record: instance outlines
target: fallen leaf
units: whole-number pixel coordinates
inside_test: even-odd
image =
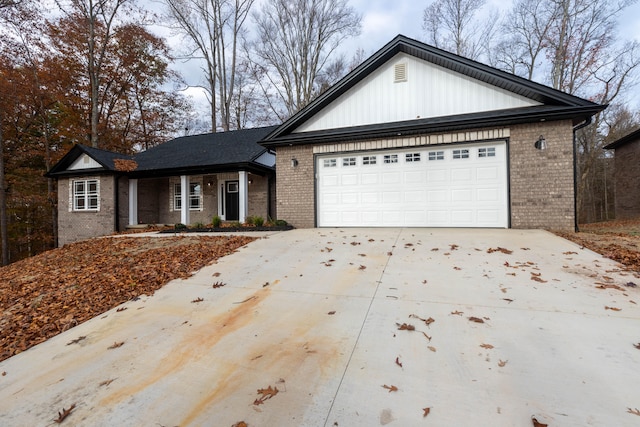
[[[505,288],[500,288],[501,292],[503,293],[507,293],[507,289]]]
[[[487,251],[487,253],[500,252],[504,254],[512,254],[513,252],[513,251],[500,247],[496,247],[498,248],[489,248]]]
[[[568,255],[577,254],[577,252],[571,251],[566,251],[568,252],[563,252],[563,255]]]
[[[489,344],[481,344],[480,347],[487,349],[493,349],[494,347],[493,345]]]
[[[432,248],[431,251],[437,251],[440,249],[436,248]]]
[[[115,343],[107,348],[109,349],[114,349],[122,346],[125,342],[123,341],[121,342],[113,342]]]
[[[361,265],[359,266],[359,270],[363,270],[367,268],[365,267],[367,266]]]
[[[85,339],[86,339],[86,336],[81,336],[71,341],[66,344],[67,346],[69,345],[76,344],[80,342]]]
[[[503,367],[507,364],[508,360],[502,361],[504,360],[499,360],[498,365],[499,367]]]
[[[98,385],[101,386],[107,386],[112,383],[112,382],[116,380],[114,379],[111,379],[103,381]]]
[[[468,320],[472,322],[479,323],[484,323],[484,320],[476,317],[471,316],[473,317],[468,317]]]
[[[191,303],[198,303],[204,301],[204,299],[200,297],[199,297],[196,299],[191,301]]]
[[[638,344],[634,344],[634,347],[639,350],[640,350],[640,343],[636,343]]]
[[[423,408],[423,418],[430,414],[430,408],[426,407],[428,408]]]
[[[636,284],[632,282],[629,282],[625,284],[626,287],[630,287],[635,288],[638,286]]]
[[[432,337],[427,335],[425,332],[422,332],[423,334],[428,340],[430,342]]]
[[[333,315],[337,312],[335,311],[332,311],[328,312],[328,315]]]
[[[531,280],[533,280],[542,283],[547,283],[547,281],[540,278],[539,276],[533,275],[535,273],[532,273]]]
[[[387,252],[387,256],[392,256],[393,255],[392,252]]]
[[[120,308],[119,308],[115,311],[117,312],[121,312],[127,310],[127,307],[122,307]]]
[[[451,251],[456,250],[460,247],[456,244],[450,244],[450,249]]]
[[[2,373],[2,376],[6,376],[7,374],[6,370],[5,372],[4,370]]]
[[[257,393],[261,395],[260,397],[255,400],[253,404],[255,405],[259,405],[263,404],[266,400],[270,399],[274,396],[279,392],[278,388],[276,387],[269,386],[268,388],[264,389],[259,389],[258,388]]]
[[[617,285],[613,284],[595,283],[597,284],[596,288],[601,289],[614,289],[622,291],[624,291],[624,289]]]
[[[364,257],[368,256],[365,254],[358,254],[358,256]]]
[[[396,323],[397,327],[398,325],[398,330],[404,330],[413,331],[415,330],[415,326],[410,324],[405,323],[401,324]]]
[[[353,246],[360,245],[360,243],[358,242],[354,242],[356,241],[349,243]]]
[[[613,307],[605,306],[605,310],[619,311],[623,310],[622,309],[615,307]]]
[[[266,282],[261,286],[264,288],[270,286],[270,282]]]
[[[398,388],[395,386],[394,385],[388,386],[386,384],[382,386],[382,387],[390,391],[389,392],[389,393],[393,392],[398,391]]]
[[[416,318],[424,322],[428,326],[434,322],[436,320],[430,317],[427,319],[422,318],[414,314],[412,314],[408,316],[411,318]]]
[[[462,269],[461,268],[456,266],[454,266],[453,269],[458,271]]]
[[[59,424],[63,422],[72,412],[75,409],[76,405],[74,402],[68,409],[63,408],[61,412],[59,410],[58,414],[58,418],[54,420],[55,422]]]
[[[402,368],[403,366],[404,365],[400,362],[399,357],[396,357],[395,361],[396,365],[397,365]]]
[[[461,311],[457,311],[457,310],[452,312],[449,314],[454,315],[460,315],[460,316],[464,313]]]
[[[216,272],[211,276],[215,277],[219,277],[221,274],[220,272]]]
[[[548,425],[546,424],[541,423],[534,417],[532,417],[532,422],[534,427],[548,427]]]
[[[513,302],[515,300],[508,298],[503,298],[503,300],[507,301],[509,303]]]
[[[212,288],[216,289],[219,288],[223,287],[227,284],[220,282],[215,282],[214,284],[213,282]]]
[[[635,415],[640,416],[640,409],[639,411],[636,407],[635,409],[627,408],[628,410],[627,412]]]
[[[427,280],[426,279],[422,281],[422,284],[427,284]]]
[[[429,346],[427,347],[430,351],[435,352],[438,350],[436,348],[432,346]]]
[[[242,421],[239,422],[234,424],[230,427],[248,427],[248,424],[246,422]]]

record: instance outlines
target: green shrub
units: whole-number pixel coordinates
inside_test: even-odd
[[[205,228],[205,224],[201,222],[196,222],[193,226],[193,228],[200,229],[201,229]]]
[[[279,220],[275,220],[274,223],[277,226],[286,226],[287,224],[288,223],[284,220],[278,219]]]
[[[244,221],[246,225],[254,225],[254,220],[256,219],[252,216],[247,216]]]
[[[212,220],[212,225],[214,228],[218,228],[221,226],[222,222],[221,217],[217,215],[215,215]]]
[[[179,223],[175,224],[175,230],[186,230],[188,226],[182,223]]]
[[[232,222],[228,225],[232,228],[241,228],[242,226],[242,224],[240,222],[236,221],[234,222]]]
[[[255,226],[259,227],[263,226],[264,222],[264,220],[262,217],[258,216],[257,216],[253,218],[253,222]]]

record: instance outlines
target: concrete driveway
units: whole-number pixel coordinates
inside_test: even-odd
[[[640,426],[640,371],[640,307],[640,289],[626,284],[640,282],[613,262],[544,231],[436,229],[313,229],[282,232],[252,243],[187,280],[172,282],[151,297],[142,296],[0,364],[0,426],[52,426],[60,411],[76,405],[62,425],[85,426],[230,426],[243,421],[249,426],[532,426],[531,416],[550,426]]]

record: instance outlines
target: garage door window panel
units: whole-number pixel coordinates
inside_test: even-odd
[[[384,163],[387,164],[393,164],[398,163],[398,155],[396,154],[393,154],[389,155],[384,155]]]
[[[453,150],[453,159],[455,160],[464,159],[468,159],[469,157],[469,150],[467,149],[459,149],[457,150]]]
[[[362,164],[365,165],[376,165],[377,163],[377,156],[363,156],[363,160]]]

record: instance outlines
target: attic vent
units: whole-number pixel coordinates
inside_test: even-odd
[[[88,164],[90,163],[90,158],[86,155],[84,155],[83,158],[83,164],[87,165]]]
[[[402,82],[406,82],[407,80],[407,64],[405,63],[400,63],[395,65],[394,73],[394,81],[395,83]]]

